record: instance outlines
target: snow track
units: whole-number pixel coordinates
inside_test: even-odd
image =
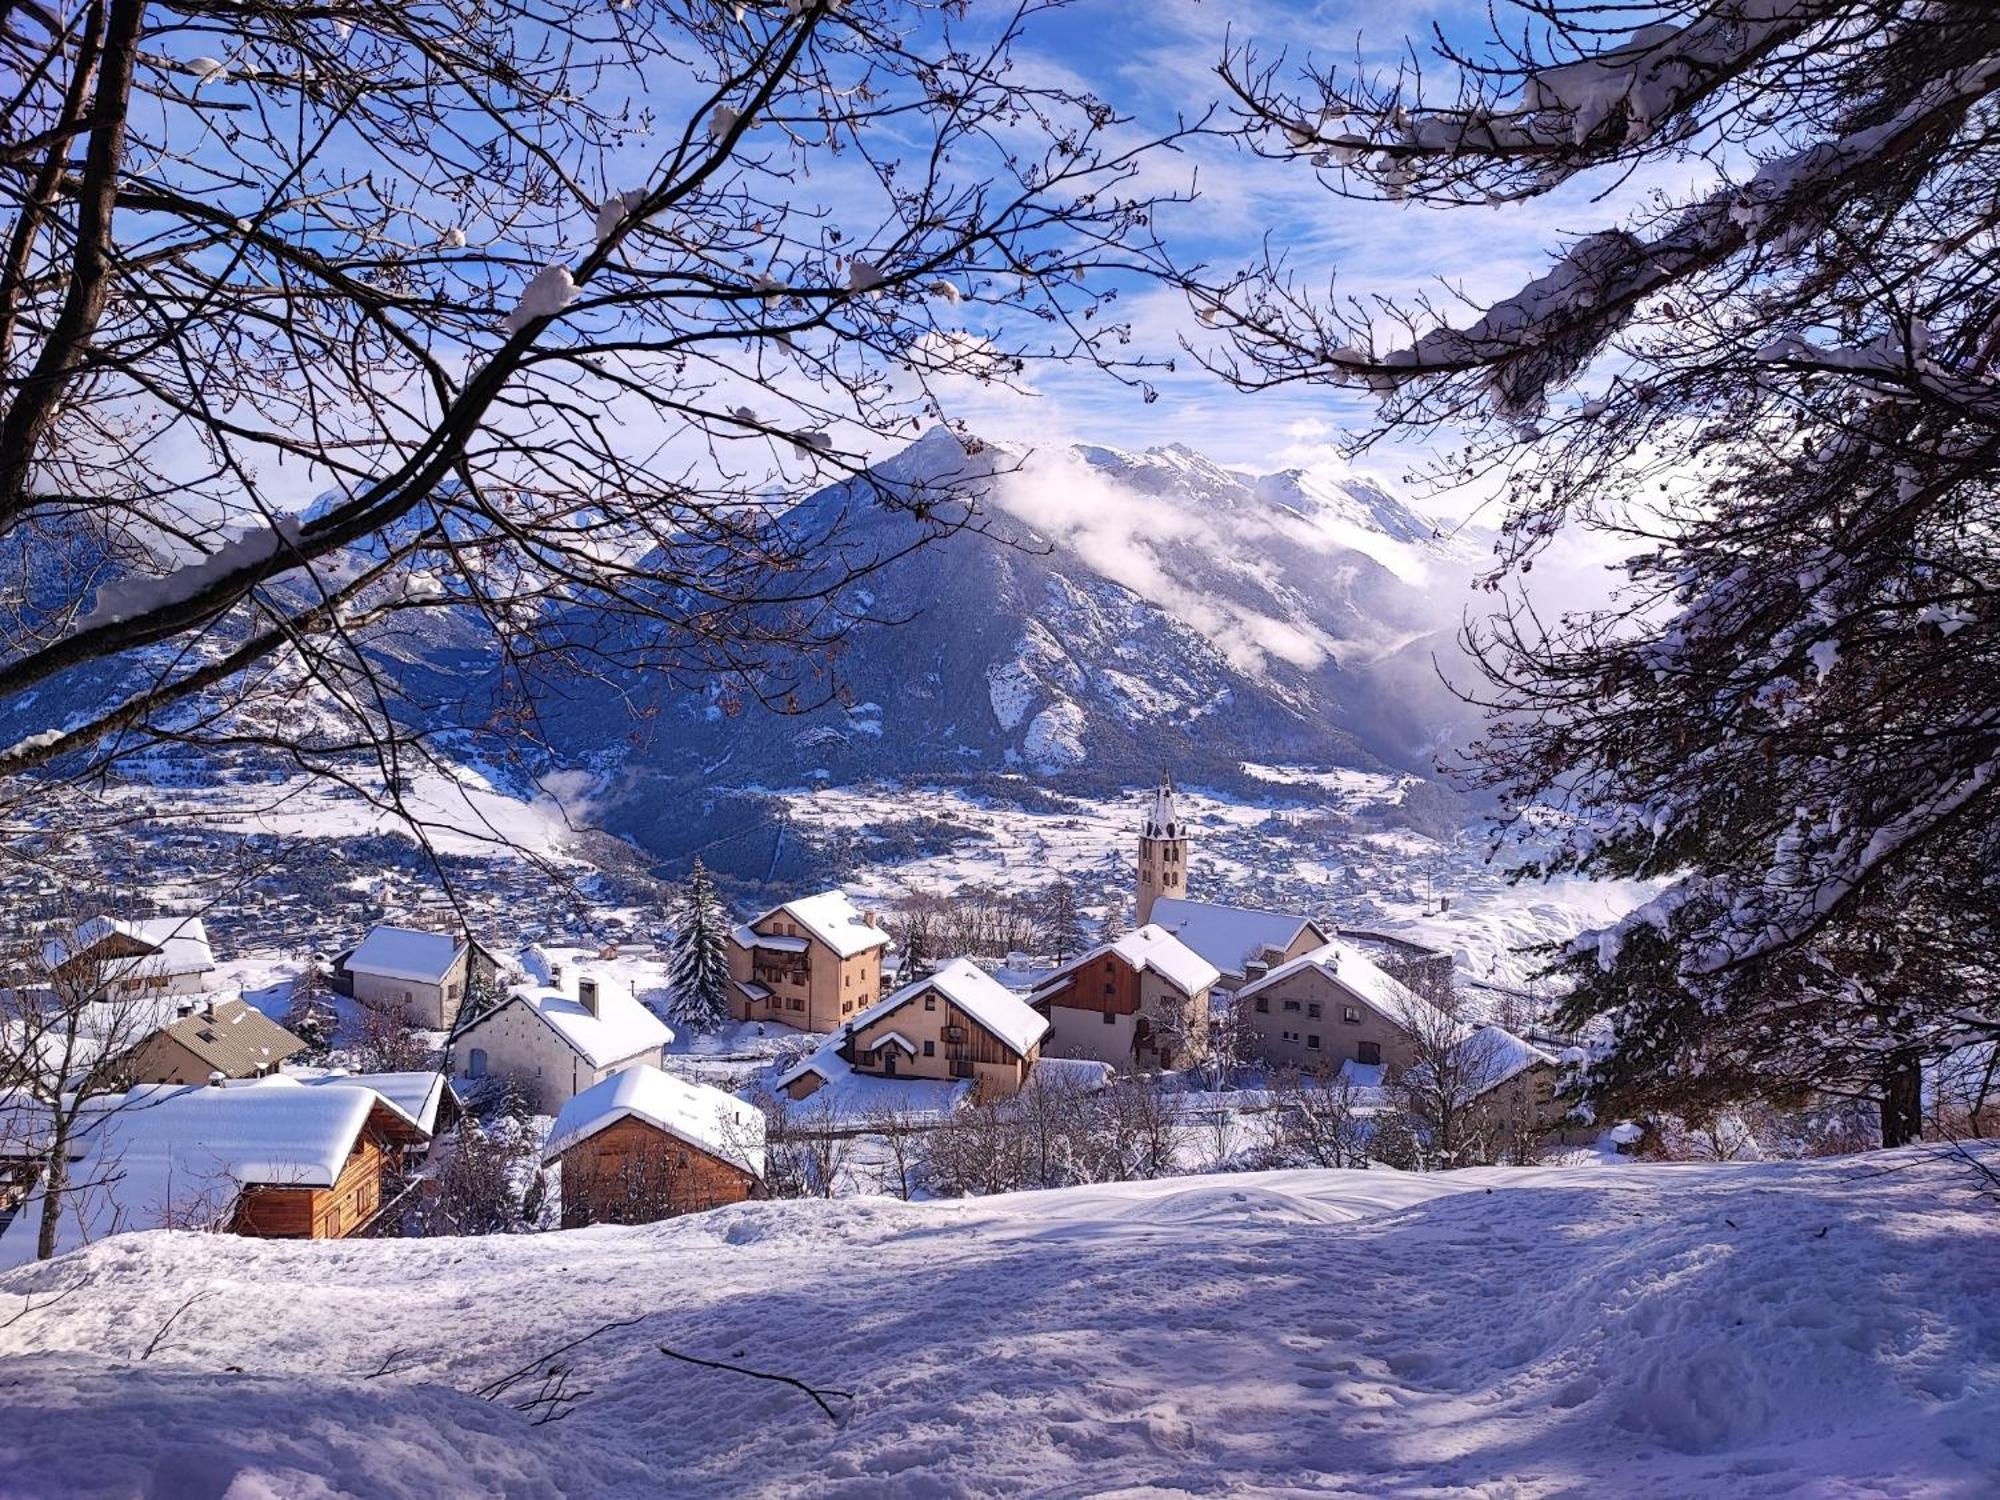
[[[0,1330],[9,1387],[0,1415],[0,1494],[961,1496],[1141,1494],[1776,1496],[1968,1496],[2000,1490],[2000,1215],[1961,1162],[1904,1153],[1805,1165],[1500,1169],[1440,1176],[1302,1172],[1190,1178],[917,1206],[878,1200],[752,1204],[666,1225],[498,1239],[291,1245],[169,1234],[127,1236],[0,1281],[0,1315],[88,1275],[81,1290]],[[644,1317],[575,1351],[572,1384],[592,1393],[555,1426],[463,1394],[600,1323]],[[659,1344],[856,1393],[838,1424],[790,1388],[662,1360]],[[164,1321],[197,1292],[149,1360],[138,1357]]]

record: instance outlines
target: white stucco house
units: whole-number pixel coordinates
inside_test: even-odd
[[[449,1045],[452,1072],[470,1086],[490,1077],[510,1080],[542,1112],[554,1114],[570,1099],[619,1072],[638,1065],[659,1066],[674,1033],[622,985],[584,969],[553,969],[546,978],[515,986],[502,1003],[461,1027]]]

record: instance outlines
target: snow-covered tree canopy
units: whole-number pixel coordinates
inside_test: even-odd
[[[846,624],[828,601],[882,559],[840,551],[837,528],[786,528],[779,517],[797,495],[857,470],[872,445],[948,417],[951,382],[1010,380],[1038,361],[1092,360],[1135,380],[1108,307],[1120,276],[1157,270],[1149,191],[1134,181],[1150,142],[1069,81],[1015,66],[1016,40],[1054,0],[969,5],[953,0],[423,0],[404,5],[91,1],[10,7],[0,41],[10,85],[0,166],[0,694],[46,697],[81,670],[127,685],[98,714],[57,718],[0,753],[4,773],[138,750],[163,729],[181,739],[264,737],[294,749],[283,712],[216,721],[222,694],[316,695],[345,721],[314,746],[382,747],[392,722],[361,640],[387,617],[453,606],[482,618],[516,684],[552,670],[673,672],[783,699],[805,686],[759,672],[767,654],[831,642]],[[934,531],[965,521],[922,507]]]
[[[1389,79],[1309,68],[1298,87],[1246,49],[1223,65],[1258,150],[1295,161],[1333,190],[1474,212],[1571,186],[1615,190],[1641,170],[1686,172],[1696,186],[1576,236],[1533,281],[1472,311],[1311,297],[1275,262],[1195,293],[1234,339],[1213,363],[1246,386],[1299,380],[1368,386],[1387,432],[1470,434],[1436,478],[1493,482],[1508,501],[1491,619],[1468,633],[1485,666],[1492,719],[1477,775],[1504,797],[1506,829],[1545,834],[1549,803],[1574,815],[1526,869],[1671,878],[1666,895],[1622,928],[1574,947],[1572,1021],[1610,1016],[1620,1041],[1595,1076],[1600,1088],[1687,1090],[1712,1099],[1798,1084],[1863,1086],[1908,1103],[1917,1062],[2000,1032],[1993,959],[2000,902],[2000,283],[1995,264],[2000,172],[2000,9],[1979,0],[1714,0],[1635,7],[1539,0],[1510,8],[1491,46],[1474,54],[1439,43],[1449,98],[1414,63]],[[1529,597],[1525,577],[1549,539],[1577,524],[1613,534],[1630,553],[1622,595],[1600,610]]]

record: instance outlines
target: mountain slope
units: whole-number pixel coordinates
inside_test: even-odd
[[[1240,475],[1177,446],[1136,454],[1097,446],[1039,454],[960,440],[937,428],[860,482],[834,486],[802,502],[789,520],[805,536],[846,524],[843,558],[896,558],[838,598],[851,627],[834,668],[841,699],[796,715],[726,702],[721,694],[664,696],[657,719],[635,745],[603,701],[587,696],[547,711],[553,738],[652,783],[727,763],[729,776],[788,785],[807,777],[1019,770],[1107,785],[1172,765],[1188,774],[1234,768],[1242,759],[1408,765],[1436,729],[1409,722],[1371,665],[1429,639],[1439,627],[1433,580],[1465,571],[1464,554],[1435,539],[1433,527],[1374,485],[1302,474]],[[903,506],[875,504],[871,484],[894,496],[923,494],[931,511],[957,500],[975,506],[976,524],[900,558],[919,525]]]

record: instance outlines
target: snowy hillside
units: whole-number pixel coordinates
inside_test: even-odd
[[[1412,1178],[1379,1170],[1187,1178],[926,1206],[870,1200],[752,1204],[644,1228],[466,1240],[292,1244],[170,1234],[130,1235],[0,1281],[0,1340],[10,1388],[0,1412],[0,1495],[656,1496],[761,1494],[870,1497],[1128,1493],[1555,1496],[1975,1496],[2000,1485],[2000,1219],[1963,1162],[1909,1152],[1821,1164],[1493,1169]],[[550,1363],[565,1366],[574,1409],[551,1425],[513,1407],[542,1391]],[[665,1358],[661,1348],[827,1387],[832,1419],[792,1387]],[[494,1402],[473,1394],[524,1365],[530,1373]],[[551,1361],[559,1345],[626,1321]]]

